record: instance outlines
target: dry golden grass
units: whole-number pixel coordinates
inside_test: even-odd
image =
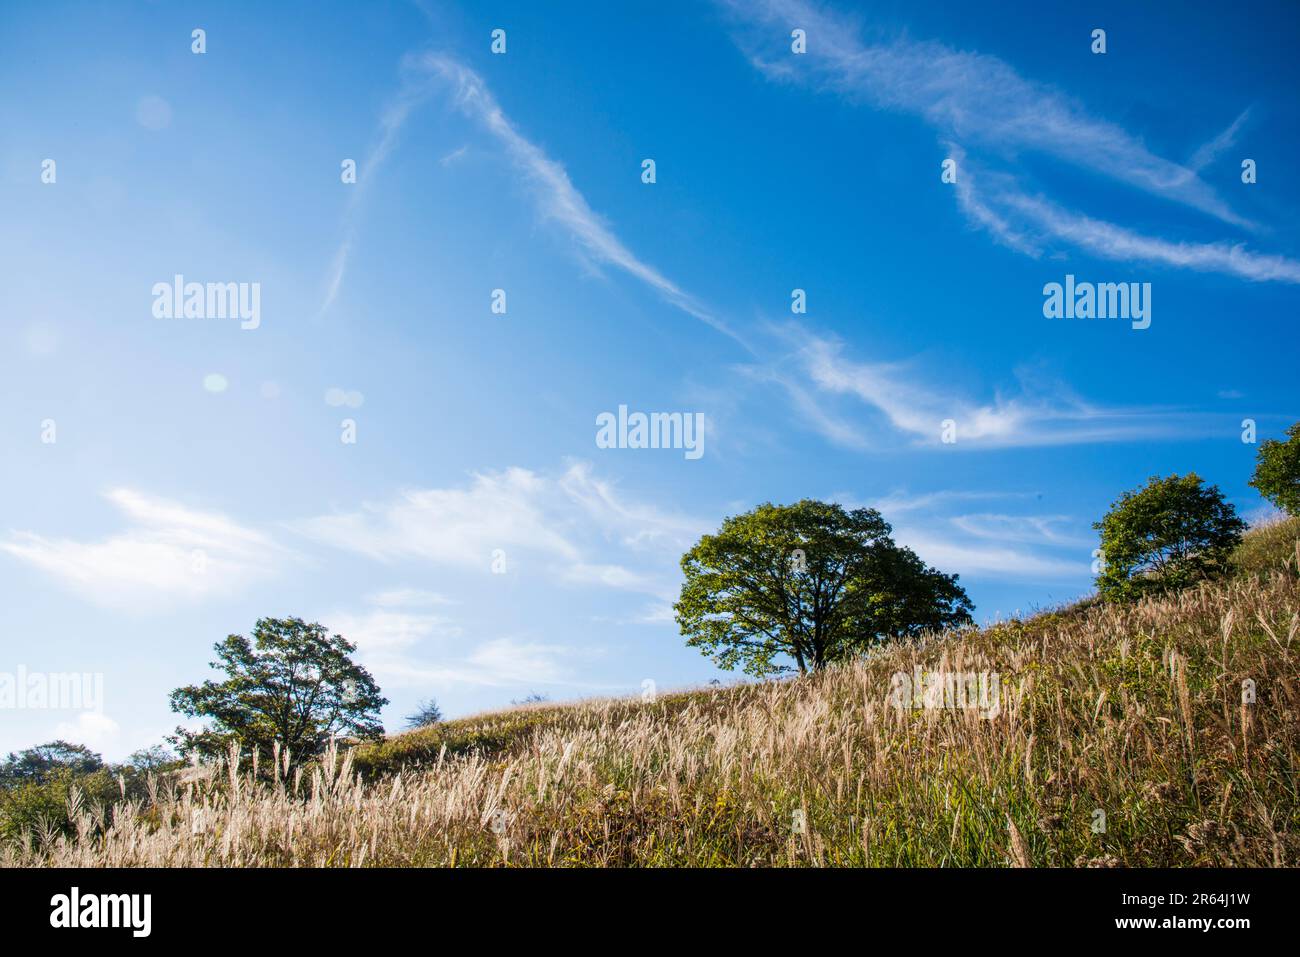
[[[1127,606],[1091,605],[881,650],[864,661],[806,678],[637,700],[597,701],[488,715],[337,756],[287,782],[226,765],[158,780],[149,802],[76,811],[77,836],[30,840],[0,851],[0,862],[13,866],[414,866],[479,865],[1294,866],[1299,859],[1300,693],[1296,663],[1300,588],[1289,568]],[[1001,712],[990,718],[968,709],[893,706],[890,676],[915,670],[999,673]],[[427,763],[388,773],[396,762],[423,757]],[[1256,701],[1242,701],[1245,680],[1254,681]]]

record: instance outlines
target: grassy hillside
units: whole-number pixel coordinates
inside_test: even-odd
[[[338,756],[296,781],[257,785],[244,769],[158,781],[153,800],[104,816],[81,810],[81,837],[8,848],[4,863],[74,865],[509,865],[1293,866],[1300,862],[1300,588],[1296,575],[1297,522],[1253,532],[1240,551],[1237,577],[1129,606],[1083,603],[1069,609],[881,650],[866,660],[807,678],[633,700],[534,706],[450,722]],[[996,715],[991,708],[935,707],[896,695],[897,676],[917,671],[982,674],[998,687]],[[1253,682],[1255,701],[1242,701],[1245,681]]]

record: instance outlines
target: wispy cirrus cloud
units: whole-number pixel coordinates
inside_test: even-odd
[[[775,382],[790,391],[792,409],[828,440],[849,449],[879,448],[901,433],[915,446],[957,451],[965,450],[1162,439],[1205,435],[1215,426],[1209,417],[1174,409],[1109,407],[1086,401],[1061,383],[1022,373],[1015,392],[997,392],[991,400],[977,401],[929,383],[918,362],[867,362],[848,358],[839,339],[817,335],[802,328],[788,327],[784,335],[796,347],[777,369],[757,368],[746,370],[750,376]],[[944,423],[952,420],[956,442],[943,443]],[[834,401],[847,397],[858,401],[856,406]]]
[[[1145,235],[1112,223],[1067,210],[1043,198],[1012,191],[1000,197],[1005,208],[1019,214],[1025,223],[1035,225],[1051,236],[1064,240],[1100,258],[1124,261],[1139,261],[1172,267],[1219,273],[1253,281],[1276,281],[1300,284],[1300,261],[1284,256],[1250,251],[1241,243],[1222,241],[1212,243],[1176,241]]]
[[[1082,548],[1090,544],[1091,540],[1080,536],[1072,535],[1065,529],[1072,520],[1068,515],[1025,515],[982,512],[959,515],[952,519],[953,526],[976,538],[1012,542],[1031,542]]]
[[[467,649],[468,636],[464,628],[447,615],[430,611],[428,595],[409,589],[391,589],[373,597],[360,611],[334,611],[323,616],[331,631],[342,634],[357,645],[358,655],[384,687],[445,691],[467,686],[505,687],[525,684],[583,686],[574,676],[574,665],[603,655],[600,648],[572,646],[516,637],[500,637],[476,642]]]
[[[895,530],[897,540],[914,551],[928,563],[949,573],[958,573],[962,578],[984,581],[1085,581],[1088,574],[1087,552],[1080,552],[1077,558],[1070,559],[1022,547],[1023,543],[992,543],[988,541],[964,542],[954,538],[951,529],[900,525]]]
[[[501,549],[571,563],[581,561],[582,553],[558,524],[549,519],[544,503],[552,485],[540,475],[525,469],[512,468],[502,471],[475,474],[466,488],[410,489],[385,502],[365,504],[358,510],[321,516],[293,523],[292,527],[309,538],[384,562],[415,559],[441,564],[490,569],[494,550]]]
[[[519,468],[475,473],[461,486],[407,490],[383,501],[329,514],[277,523],[278,530],[386,564],[412,562],[490,573],[499,550],[509,568],[531,565],[560,584],[599,586],[662,598],[675,592],[678,557],[708,524],[628,497],[584,463],[573,463],[550,474]],[[271,534],[221,515],[132,489],[118,488],[104,496],[126,518],[122,531],[92,541],[15,529],[0,539],[0,552],[40,570],[96,603],[143,611],[230,594],[303,558]],[[441,608],[457,604],[454,598],[422,588],[400,587],[372,593],[366,599],[380,625],[386,609],[420,610],[422,623],[434,623]]]
[[[541,214],[566,232],[590,262],[616,268],[652,289],[664,302],[717,330],[752,352],[746,340],[726,322],[667,276],[635,255],[573,183],[565,167],[523,134],[517,124],[507,116],[481,76],[456,58],[443,52],[408,55],[403,62],[406,79],[402,90],[381,116],[378,137],[363,165],[364,173],[347,209],[345,236],[331,264],[322,314],[336,300],[356,239],[356,220],[364,192],[360,187],[371,180],[395,146],[400,132],[414,110],[440,88],[451,90],[455,107],[489,132],[531,186]],[[443,167],[465,156],[469,147],[463,146],[438,160]]]
[[[1040,194],[1028,194],[1011,175],[977,168],[956,145],[948,148],[963,171],[954,187],[959,207],[973,224],[991,234],[1000,244],[1038,259],[1049,240],[1062,240],[1101,259],[1143,263],[1229,275],[1251,281],[1276,281],[1300,284],[1300,261],[1281,255],[1253,252],[1240,242],[1188,242],[1146,235],[1111,222],[1072,211]]]
[[[966,218],[1010,248],[1035,257],[1050,240],[1067,243],[1100,257],[1231,275],[1252,281],[1300,282],[1300,260],[1248,250],[1242,242],[1189,242],[1142,234],[1119,225],[1070,211],[1025,189],[1023,171],[1013,178],[996,169],[1023,153],[1036,152],[1206,214],[1238,229],[1254,230],[1256,225],[1235,212],[1201,177],[1199,172],[1230,147],[1251,114],[1245,109],[1223,132],[1198,148],[1186,165],[1158,155],[1121,126],[1091,113],[1082,103],[1053,87],[1021,76],[1013,67],[995,56],[958,50],[935,41],[892,37],[865,42],[862,28],[852,18],[804,0],[718,0],[740,23],[762,28],[744,33],[741,38],[755,67],[772,79],[806,84],[882,108],[916,114],[933,127],[960,164],[955,194]],[[807,30],[807,54],[790,57],[785,37],[793,26]],[[966,147],[981,151],[979,163],[967,162]]]
[[[788,53],[788,30],[797,25],[808,33],[807,53],[795,62],[784,54],[778,61],[756,51],[750,57],[756,66],[773,78],[802,81],[883,107],[922,116],[944,136],[979,144],[1008,157],[1024,151],[1037,151],[1197,209],[1235,225],[1247,225],[1193,170],[1155,154],[1121,126],[1091,114],[1081,103],[1053,87],[1021,76],[1013,67],[995,56],[958,50],[936,41],[893,38],[874,43],[863,42],[858,24],[830,8],[798,0],[721,0],[739,19],[783,29],[776,35]]]
[[[263,532],[241,524],[221,514],[192,507],[130,489],[117,488],[103,496],[128,520],[125,530],[96,541],[49,537],[26,531],[13,531],[0,542],[0,551],[50,575],[70,589],[96,603],[140,612],[230,593],[255,580],[273,574],[291,553]]]
[[[705,526],[697,521],[627,499],[610,483],[597,477],[587,463],[573,463],[555,475],[519,468],[476,473],[461,487],[405,490],[387,501],[364,504],[360,509],[320,516],[292,523],[290,527],[309,539],[387,563],[417,561],[489,574],[498,555],[508,568],[535,568],[564,585],[593,585],[663,597],[675,591],[677,558]]]
[[[408,67],[441,78],[452,87],[457,107],[484,127],[502,147],[533,188],[542,215],[565,230],[592,261],[619,269],[654,290],[664,301],[749,348],[745,340],[723,320],[662,273],[639,258],[620,239],[575,186],[564,166],[525,136],[503,110],[480,75],[450,55],[430,53],[408,59]]]
[[[934,511],[953,503],[1010,499],[1028,497],[1028,493],[1020,493],[997,490],[958,490],[947,489],[931,492],[912,494],[902,491],[896,491],[877,498],[869,503],[869,507],[877,509],[887,516],[892,516],[900,513],[920,511]],[[841,495],[836,498],[842,500],[846,497]]]
[[[411,114],[428,97],[428,91],[415,86],[408,86],[382,111],[375,140],[361,161],[357,171],[357,182],[352,185],[344,217],[344,236],[330,264],[323,301],[317,313],[318,317],[326,313],[337,299],[357,237],[360,217],[364,202],[378,173],[397,145],[400,133]]]
[[[1190,159],[1187,165],[1188,169],[1197,173],[1215,161],[1227,150],[1235,145],[1238,135],[1251,116],[1252,110],[1247,108],[1227,127],[1219,134],[1199,147]]]
[[[927,563],[968,580],[1011,582],[1032,581],[1084,583],[1089,573],[1091,539],[1074,532],[1079,523],[1071,516],[1030,512],[997,511],[966,512],[961,509],[970,503],[1002,501],[1004,508],[1015,508],[1017,503],[1033,505],[1034,496],[1028,492],[947,489],[915,494],[897,491],[867,503],[891,523],[896,541],[914,550]],[[848,508],[860,505],[851,495],[833,496]]]
[[[1001,245],[1037,259],[1042,253],[1042,243],[1025,224],[1018,222],[1014,216],[995,201],[990,202],[986,197],[987,190],[976,191],[977,178],[983,183],[987,174],[977,171],[968,163],[965,151],[955,144],[947,143],[947,152],[958,164],[961,173],[953,187],[959,208],[971,224],[987,232]],[[1014,190],[1014,179],[1004,174],[991,174],[991,180]]]

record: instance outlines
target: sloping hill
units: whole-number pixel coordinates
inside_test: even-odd
[[[73,865],[345,865],[349,864],[1082,866],[1293,865],[1300,861],[1300,589],[1296,574],[1296,522],[1251,535],[1237,577],[1129,606],[1084,603],[1064,610],[881,650],[866,660],[806,678],[662,696],[654,703],[626,700],[529,707],[451,722],[356,750],[295,783],[262,786],[240,776],[162,788],[154,806],[118,816],[99,839],[87,821],[86,837],[10,855],[9,860]],[[926,676],[947,676],[938,694]]]

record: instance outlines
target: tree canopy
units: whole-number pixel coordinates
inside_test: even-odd
[[[188,716],[213,719],[212,726],[196,733],[180,727],[172,739],[183,755],[222,753],[232,740],[239,741],[242,749],[270,751],[276,741],[297,757],[319,754],[334,735],[370,740],[384,734],[376,715],[386,702],[369,672],[351,659],[357,647],[339,635],[330,636],[322,625],[297,619],[265,619],[256,621],[252,642],[240,635],[231,635],[214,646],[218,659],[210,666],[225,673],[226,680],[179,688],[171,693],[171,709]]]
[[[97,771],[105,766],[101,756],[84,745],[71,743],[60,739],[15,753],[10,753],[5,761],[0,762],[0,785],[43,780],[52,774],[66,771],[75,774],[82,774]]]
[[[1099,593],[1108,600],[1131,598],[1152,591],[1180,587],[1224,570],[1232,551],[1246,527],[1217,487],[1205,484],[1199,476],[1191,472],[1187,476],[1152,477],[1143,488],[1125,493],[1094,526],[1101,534],[1102,566],[1097,579]]]
[[[1266,440],[1258,447],[1256,467],[1249,484],[1275,505],[1293,516],[1300,516],[1300,421],[1288,428],[1286,441]]]
[[[741,666],[746,673],[761,676],[796,670],[804,674],[860,653],[875,643],[970,622],[971,603],[954,576],[937,571],[890,538],[891,528],[875,509],[846,510],[839,505],[805,499],[791,506],[764,504],[747,513],[725,519],[718,533],[704,536],[681,560],[685,581],[673,610],[688,646],[698,647],[725,670]]]

